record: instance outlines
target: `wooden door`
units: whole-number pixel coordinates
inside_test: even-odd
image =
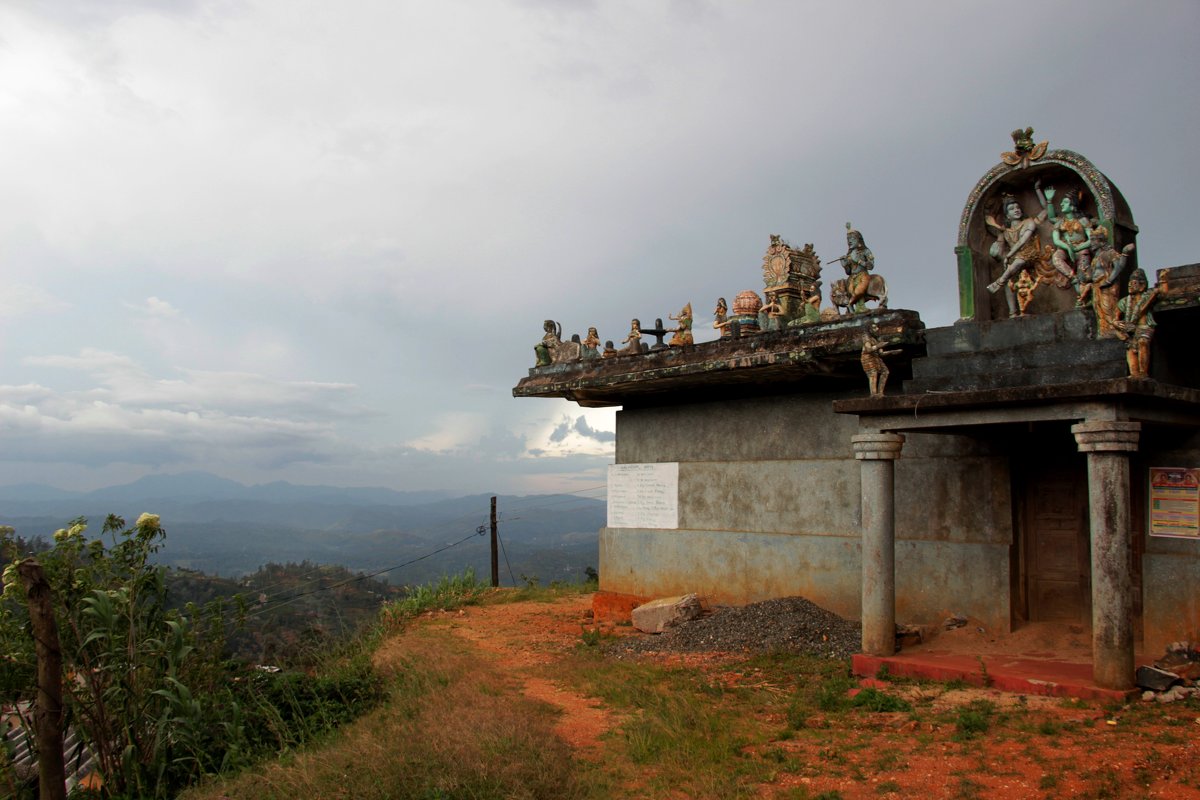
[[[1083,460],[1062,458],[1025,464],[1023,515],[1025,566],[1029,621],[1052,621],[1090,625],[1090,563],[1086,483]]]

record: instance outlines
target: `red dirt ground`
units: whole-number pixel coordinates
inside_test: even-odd
[[[1011,723],[969,741],[956,741],[954,723],[914,722],[907,713],[851,714],[809,719],[803,730],[752,749],[751,756],[771,759],[781,764],[771,781],[757,787],[763,798],[813,797],[834,790],[843,798],[997,798],[1001,800],[1052,797],[1200,799],[1200,717],[1196,707],[1181,703],[1148,707],[1138,702],[1117,711],[1094,704],[1068,704],[1055,698],[1012,695],[989,689],[953,689],[934,684],[887,684],[886,692],[903,696],[928,711],[924,719],[983,698],[1009,713],[1010,722],[1025,713],[1038,722],[1025,732]],[[553,666],[579,645],[581,628],[592,628],[590,596],[586,595],[549,602],[524,602],[475,606],[453,613],[449,630],[495,657],[504,671],[522,683],[525,694],[561,709],[558,731],[582,759],[604,759],[606,747],[620,747],[620,741],[601,736],[622,723],[621,713],[553,678]],[[761,675],[737,672],[723,656],[662,656],[663,661],[696,669],[725,684],[764,688],[788,695],[795,687],[765,685]],[[761,715],[762,730],[778,734],[786,727],[782,715]],[[642,635],[627,627],[605,627],[616,635]]]

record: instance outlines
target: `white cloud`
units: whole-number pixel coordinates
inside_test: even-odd
[[[71,304],[39,286],[19,284],[0,285],[0,322],[17,318],[38,314],[52,314],[62,312],[71,308]]]
[[[93,381],[87,389],[59,390],[35,384],[0,386],[0,435],[6,443],[0,458],[7,461],[76,459],[92,464],[106,460],[158,464],[211,459],[220,454],[264,464],[280,465],[300,461],[322,461],[355,450],[337,429],[340,421],[362,418],[367,412],[355,404],[356,387],[352,384],[275,380],[253,373],[177,370],[178,377],[165,378],[152,375],[131,357],[91,348],[75,356],[56,355],[26,358],[27,363],[82,373]]]
[[[126,307],[137,314],[153,319],[175,319],[182,313],[169,302],[154,296],[149,296],[142,303],[138,304],[125,302]]]
[[[484,414],[467,412],[447,412],[439,414],[432,419],[429,425],[429,432],[408,442],[407,446],[419,450],[440,453],[446,453],[463,450],[474,446],[487,433],[487,418]]]

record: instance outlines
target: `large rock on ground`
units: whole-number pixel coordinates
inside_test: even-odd
[[[696,618],[700,615],[702,609],[698,596],[693,594],[655,599],[632,609],[632,623],[638,630],[648,633],[660,633],[668,627]]]

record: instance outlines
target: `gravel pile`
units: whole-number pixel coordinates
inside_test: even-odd
[[[624,654],[647,653],[746,652],[756,653],[778,651],[845,659],[861,650],[861,624],[843,619],[799,596],[769,600],[741,607],[720,607],[708,616],[682,623],[658,635],[646,634],[624,637],[611,645],[610,652],[619,657]]]

